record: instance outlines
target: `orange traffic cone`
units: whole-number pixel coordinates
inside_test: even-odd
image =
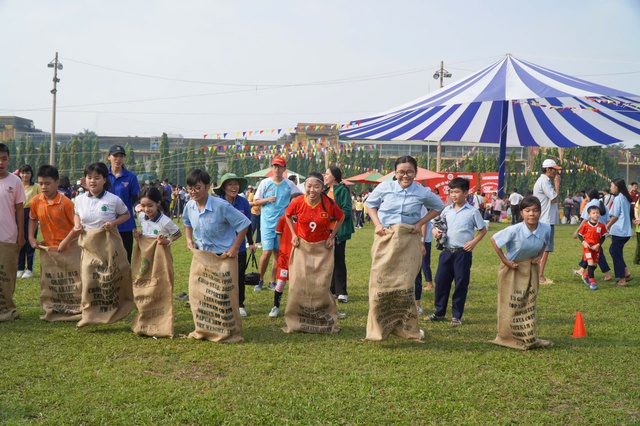
[[[574,325],[574,330],[572,336],[574,338],[581,338],[586,337],[586,333],[582,316],[581,312],[578,312],[576,316],[575,322]]]

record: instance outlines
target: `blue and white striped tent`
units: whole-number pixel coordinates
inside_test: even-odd
[[[621,142],[640,143],[640,96],[593,83],[551,70],[507,55],[505,58],[455,83],[423,97],[374,116],[353,121],[341,127],[341,137],[354,139],[454,141],[496,143],[501,145],[500,178],[504,173],[504,152],[506,146],[565,147],[608,145]]]

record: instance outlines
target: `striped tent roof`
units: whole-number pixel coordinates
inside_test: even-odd
[[[357,139],[454,141],[501,143],[501,129],[506,129],[506,146],[521,146],[566,147],[607,145],[622,142],[640,142],[640,96],[593,83],[551,70],[507,55],[505,58],[447,87],[375,116],[353,121],[341,131],[341,137]]]

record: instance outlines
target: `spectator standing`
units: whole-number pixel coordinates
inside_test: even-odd
[[[534,186],[533,195],[540,200],[541,208],[540,222],[551,225],[551,234],[540,263],[540,272],[539,282],[542,284],[553,284],[552,280],[546,278],[544,274],[549,255],[554,249],[554,226],[559,222],[558,203],[558,195],[561,179],[558,172],[563,169],[556,164],[554,160],[550,159],[543,160],[541,174]]]
[[[34,184],[33,180],[34,174],[31,166],[25,164],[19,167],[19,175],[23,185],[25,194],[24,209],[24,219],[25,241],[19,253],[17,278],[33,278],[33,268],[35,253],[35,248],[29,243],[26,232],[29,228],[30,207],[32,199],[41,193],[39,185]],[[34,230],[34,239],[37,235],[37,225]]]
[[[120,145],[112,145],[109,150],[108,159],[110,162],[108,177],[111,184],[105,187],[110,192],[118,196],[125,204],[129,213],[127,220],[119,224],[117,228],[123,241],[129,263],[131,263],[131,259],[133,247],[133,230],[136,229],[136,224],[134,210],[134,206],[138,201],[138,196],[140,189],[136,174],[126,169],[124,166],[126,154],[124,148]]]
[[[519,203],[523,200],[523,196],[517,192],[517,188],[513,188],[512,192],[508,199],[511,211],[511,218],[512,216],[511,224],[515,224],[519,223],[522,219],[520,213],[520,208]]]

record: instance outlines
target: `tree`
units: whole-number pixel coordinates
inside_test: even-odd
[[[394,171],[394,161],[392,157],[387,157],[385,162],[384,169],[382,172],[382,174],[386,174],[391,172]]]
[[[170,170],[170,162],[169,141],[166,132],[163,132],[160,143],[159,148],[160,162],[159,171],[159,175],[158,177],[160,181],[165,178],[169,178]]]
[[[147,171],[147,173],[152,174],[150,175],[155,175],[157,179],[157,163],[156,156],[152,154],[151,158]]]
[[[69,169],[69,173],[68,177],[72,180],[82,175],[83,167],[84,167],[83,156],[80,139],[74,136],[71,141],[67,147],[68,153]]]
[[[26,147],[25,160],[25,164],[31,165],[34,171],[34,174],[36,173],[37,169],[41,164],[38,163],[38,157],[36,149],[32,139],[30,137]],[[34,182],[36,179],[35,175],[34,176]]]
[[[69,176],[69,170],[70,166],[69,155],[67,151],[67,145],[62,144],[59,146],[58,155],[57,168],[58,168],[60,176]]]
[[[24,164],[28,164],[26,162],[26,138],[24,134],[22,134],[20,139],[17,152],[15,165],[18,167]]]
[[[210,150],[207,166],[207,172],[209,173],[212,182],[216,181],[217,183],[218,178],[219,168],[217,158],[217,152],[211,151]]]

